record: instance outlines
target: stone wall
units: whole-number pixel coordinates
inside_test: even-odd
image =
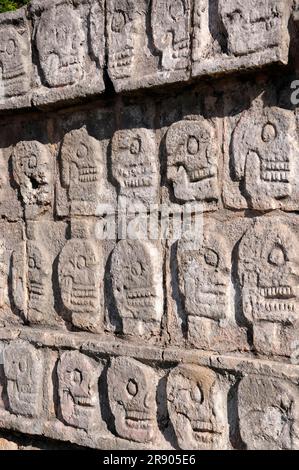
[[[289,0],[35,0],[19,11],[0,15],[0,429],[100,449],[299,449],[299,219],[299,134],[295,76],[297,65],[299,5]]]

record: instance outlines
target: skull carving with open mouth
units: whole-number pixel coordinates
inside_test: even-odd
[[[297,320],[298,302],[299,270],[299,256],[296,248],[298,240],[298,236],[287,223],[278,218],[266,218],[257,221],[244,237],[240,245],[239,258],[239,277],[242,290],[244,313],[249,320],[255,322],[288,323],[292,324]]]
[[[214,200],[218,200],[219,195],[218,182],[218,147],[216,141],[216,133],[214,127],[206,120],[194,117],[191,117],[174,124],[169,128],[166,138],[166,148],[168,159],[168,179],[172,182],[175,198],[181,201],[191,201],[196,200],[209,202]]]
[[[142,334],[144,330],[151,329],[155,330],[159,328],[163,311],[162,271],[159,262],[159,253],[157,248],[149,242],[123,240],[118,243],[112,255],[111,271],[113,291],[118,311],[122,321],[124,334]]]
[[[26,55],[27,49],[23,39],[13,27],[7,26],[2,26],[0,29],[0,80],[1,80],[5,97],[10,97],[25,94],[29,88],[29,81],[27,73],[27,66]]]
[[[84,70],[84,47],[85,37],[81,20],[77,12],[69,5],[65,3],[51,6],[42,12],[41,16],[35,29],[35,38],[37,50],[45,84],[50,87],[59,87],[67,85],[72,85],[78,82],[83,78]]]
[[[280,44],[282,31],[287,32],[287,26],[288,20],[287,13],[286,0],[249,0],[245,2],[242,0],[219,0],[219,14],[227,33],[228,47],[230,53],[238,56],[260,51],[265,49],[272,48]]]
[[[234,132],[232,140],[232,160],[234,173],[237,180],[243,183],[247,199],[252,207],[258,209],[265,209],[274,208],[278,201],[291,196],[294,173],[295,147],[295,137],[296,127],[295,118],[292,112],[277,108],[266,109],[262,110],[253,110],[245,112],[241,118]]]
[[[70,202],[73,203],[79,202],[86,205],[90,204],[95,205],[98,200],[103,176],[103,165],[102,150],[99,141],[89,135],[85,127],[81,127],[83,128],[74,130],[68,133],[64,138],[61,149],[61,167],[62,185],[67,189]]]
[[[13,172],[15,181],[19,187],[25,208],[26,217],[33,220],[40,211],[45,211],[47,206],[51,206],[52,200],[53,185],[52,176],[52,167],[51,158],[47,147],[36,141],[21,141],[13,148]]]
[[[28,417],[38,417],[41,411],[43,375],[43,369],[42,354],[31,345],[22,341],[17,341],[9,344],[4,350],[4,371],[7,383],[7,391],[9,406],[11,411],[16,414]]]
[[[68,424],[77,428],[88,430],[95,426],[100,418],[99,401],[98,381],[100,373],[98,364],[92,359],[76,351],[72,351],[63,353],[59,361],[57,370],[59,383],[59,390],[60,406],[63,419]]]
[[[190,47],[191,15],[190,0],[166,0],[162,2],[158,0],[152,1],[152,26],[154,45],[162,54],[162,68],[166,70],[187,69],[190,55]]]
[[[143,443],[152,442],[155,438],[158,429],[156,418],[157,409],[156,402],[156,379],[154,371],[149,367],[132,359],[122,357],[111,359],[111,364],[107,374],[109,403],[115,419],[115,428],[118,435],[125,439]]]
[[[157,149],[154,131],[142,128],[137,129],[130,129],[117,131],[114,135],[112,142],[112,165],[113,175],[119,186],[121,195],[127,196],[133,198],[142,198],[142,201],[155,202],[157,197],[159,177],[157,157]]]
[[[178,366],[169,373],[167,384],[167,397],[168,409],[171,421],[174,428],[178,443],[181,449],[192,450],[197,449],[201,450],[208,449],[220,449],[223,444],[225,432],[225,396],[222,397],[217,383],[217,375],[211,370],[197,365],[190,364]]]
[[[244,442],[250,450],[276,450],[297,449],[299,433],[298,425],[299,411],[299,395],[297,385],[291,383],[274,377],[258,376],[246,376],[241,381],[238,388],[238,405],[240,424],[240,433]]]

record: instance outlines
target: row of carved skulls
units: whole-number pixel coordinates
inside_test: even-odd
[[[166,407],[180,449],[221,449],[229,445],[227,404],[229,388],[217,373],[211,369],[193,364],[180,364],[169,371],[166,377]],[[242,378],[238,386],[238,408],[241,436],[249,448],[269,448],[282,449],[293,448],[298,440],[298,388],[285,380],[264,376],[250,375]],[[108,393],[108,407],[114,418],[114,432],[121,438],[142,443],[157,443],[159,430],[158,419],[158,402],[162,402],[158,392],[158,384],[161,378],[155,369],[134,359],[123,357],[110,358],[106,377]],[[104,367],[94,359],[75,351],[68,351],[61,355],[56,367],[60,417],[66,425],[84,430],[90,433],[101,430],[101,400],[98,382]],[[3,355],[6,384],[7,408],[11,413],[31,418],[40,418],[43,396],[44,353],[25,342],[17,341],[5,347]]]
[[[271,210],[273,202],[292,196],[296,162],[295,115],[291,112],[276,108],[262,110],[258,113],[254,111],[244,112],[232,135],[231,150],[232,167],[234,172],[233,178],[243,187],[247,197],[253,207],[259,208],[261,203]],[[208,202],[217,202],[219,198],[219,173],[220,145],[214,125],[208,120],[194,116],[172,124],[166,135],[167,175],[172,186],[175,198],[181,202],[193,201]],[[116,131],[112,139],[111,152],[112,175],[119,188],[119,194],[128,198],[132,201],[153,204],[158,203],[160,178],[158,155],[158,148],[154,131],[143,128]],[[101,191],[104,183],[105,161],[100,142],[88,134],[86,127],[67,133],[63,140],[60,153],[62,187],[66,189],[71,207],[81,204],[85,209],[81,210],[81,214],[90,215],[86,207],[93,207],[93,214],[101,198]],[[15,146],[13,152],[14,177],[19,187],[28,219],[35,218],[51,204],[53,189],[53,165],[52,158],[47,147],[36,141],[22,141]]]
[[[84,77],[86,66],[86,55],[103,63],[105,54],[104,25],[105,20],[104,1],[93,1],[89,6],[81,2],[86,9],[90,9],[88,22],[89,34],[86,33],[85,19],[79,4],[75,8],[72,3],[60,0],[42,5],[35,1],[30,8],[34,16],[33,39],[37,53],[44,84],[49,87],[60,87],[80,83]],[[193,13],[193,0],[152,0],[151,5],[150,20],[152,41],[156,53],[161,55],[161,69],[167,71],[186,70],[190,64],[193,21],[200,33],[194,41],[196,49],[201,50],[208,34],[209,26],[209,15],[216,12],[208,0],[195,0]],[[256,52],[279,45],[280,32],[286,26],[290,8],[282,0],[251,0],[245,3],[239,0],[219,0],[216,13],[227,37],[227,52],[232,55],[240,56]],[[140,55],[140,44],[146,44],[147,27],[145,18],[148,7],[147,0],[108,0],[107,5],[108,55],[108,69],[112,79],[122,79],[134,75]],[[2,24],[0,30],[0,69],[6,97],[27,93],[30,86],[29,70],[30,56],[30,48],[26,40],[28,33],[24,25],[20,32],[11,24]]]

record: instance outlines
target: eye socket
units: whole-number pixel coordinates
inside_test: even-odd
[[[31,170],[32,169],[37,167],[37,156],[35,154],[31,154],[28,162],[28,166]]]
[[[135,397],[137,395],[138,391],[138,385],[134,379],[130,379],[128,382],[127,387],[127,392],[133,397]]]
[[[25,359],[24,358],[20,360],[18,366],[20,372],[22,373],[26,372],[27,368],[27,364]]]
[[[171,18],[175,21],[181,19],[185,14],[185,4],[183,0],[171,0],[169,7],[169,14]]]
[[[130,146],[130,152],[132,155],[136,155],[140,154],[141,150],[141,142],[138,138],[134,138]]]
[[[83,377],[81,371],[77,369],[76,369],[70,372],[70,379],[71,383],[75,384],[76,385],[80,385],[82,383],[83,379]]]
[[[86,158],[88,153],[88,149],[86,145],[82,143],[78,146],[77,153],[76,152],[77,157],[81,159]]]
[[[6,52],[9,56],[13,55],[14,51],[15,52],[17,48],[16,41],[15,43],[14,39],[10,39],[7,43],[6,48]]]
[[[275,140],[277,136],[277,131],[275,126],[271,123],[267,123],[263,128],[262,133],[262,139],[266,144]]]
[[[203,403],[204,399],[202,390],[198,384],[197,384],[193,386],[191,392],[191,396],[192,400],[198,403]]]
[[[79,256],[77,262],[77,268],[80,269],[84,269],[86,266],[86,260],[84,256]]]
[[[212,267],[218,267],[219,263],[219,257],[217,253],[211,250],[206,250],[204,257],[206,264]]]
[[[143,270],[142,265],[140,262],[135,262],[131,267],[131,271],[132,275],[136,276],[140,276],[141,275]]]
[[[34,257],[30,257],[28,261],[29,268],[32,269],[36,268],[37,267],[36,263],[36,259],[35,261]]]
[[[273,248],[269,254],[268,260],[270,264],[271,264],[278,267],[281,266],[283,266],[286,262],[286,256],[284,251],[282,247],[277,245],[273,247]]]
[[[195,136],[189,136],[187,144],[187,150],[190,155],[194,155],[198,154],[200,146],[199,141]]]
[[[120,33],[123,29],[125,26],[127,22],[125,13],[123,11],[119,10],[117,10],[116,12],[115,10],[112,20],[111,27],[112,31],[116,33]]]

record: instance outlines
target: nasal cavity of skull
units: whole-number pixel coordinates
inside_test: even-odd
[[[125,26],[127,22],[127,20],[125,12],[121,10],[116,10],[113,15],[111,24],[111,28],[113,32],[117,33],[121,33]]]
[[[277,243],[273,247],[270,252],[268,258],[269,263],[277,267],[283,266],[286,262],[287,260],[287,256],[284,248],[281,244]]]
[[[142,145],[141,139],[136,137],[136,138],[133,139],[130,146],[130,151],[131,155],[135,155],[136,156],[140,154],[141,153]]]
[[[200,149],[200,144],[199,140],[196,136],[190,135],[186,143],[188,155],[194,156],[198,154]]]
[[[237,9],[232,12],[227,14],[227,17],[228,19],[231,23],[240,22],[243,20],[243,16],[241,10]]]

